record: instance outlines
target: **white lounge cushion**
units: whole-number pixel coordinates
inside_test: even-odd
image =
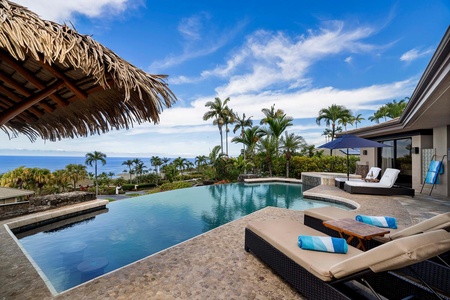
[[[400,172],[400,170],[396,169],[387,168],[384,172],[383,175],[380,180],[380,183],[387,186],[392,187],[397,179],[398,175]]]
[[[390,188],[394,185],[399,173],[400,173],[400,170],[396,169],[387,168],[384,173],[379,182],[376,183],[360,181],[346,181],[346,184],[352,186],[364,186],[382,188]]]
[[[377,167],[371,167],[368,173],[367,174],[366,179],[372,179],[377,178],[381,170],[381,168]]]

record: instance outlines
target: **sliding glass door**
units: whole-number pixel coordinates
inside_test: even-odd
[[[400,139],[383,141],[383,143],[388,145],[392,147],[387,147],[379,148],[379,166],[383,172],[387,168],[393,168],[398,169],[401,171],[396,182],[397,185],[412,187],[412,165],[411,152],[412,138],[403,138],[405,139]]]

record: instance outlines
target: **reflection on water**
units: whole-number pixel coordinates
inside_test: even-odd
[[[204,231],[207,231],[249,214],[265,207],[271,206],[292,209],[296,202],[304,202],[302,195],[302,186],[298,184],[283,184],[274,183],[270,184],[229,184],[208,186],[209,191],[213,202],[211,211],[204,211],[202,214],[202,219],[204,223]]]
[[[143,196],[109,203],[107,213],[99,212],[95,215],[89,214],[43,227],[32,231],[18,234],[22,245],[45,274],[56,290],[60,292],[103,274],[119,268],[196,236],[202,233],[247,215],[268,206],[273,206],[297,210],[329,205],[330,203],[309,200],[305,201],[302,197],[302,186],[297,184],[231,184],[197,187]]]

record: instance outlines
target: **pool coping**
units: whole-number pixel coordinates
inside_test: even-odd
[[[252,178],[244,179],[244,183],[267,183],[272,182],[291,183],[295,183],[300,184],[303,182],[299,179],[292,178],[274,177],[267,177],[265,178]]]

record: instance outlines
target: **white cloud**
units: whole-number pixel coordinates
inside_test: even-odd
[[[92,18],[103,17],[110,15],[116,15],[126,10],[131,5],[129,0],[73,0],[69,1],[53,0],[15,0],[15,2],[28,8],[39,15],[42,19],[51,20],[57,22],[62,22],[72,20],[77,13]]]
[[[190,60],[208,55],[213,53],[227,44],[246,25],[245,21],[237,23],[233,28],[227,28],[223,29],[218,32],[213,24],[213,20],[209,14],[205,13],[200,13],[181,20],[178,26],[178,30],[185,42],[181,45],[182,53],[180,54],[171,54],[162,60],[153,62],[148,69],[153,72],[166,69],[183,63]],[[183,83],[183,81],[174,81],[178,83]]]
[[[345,59],[344,61],[349,64],[351,63],[353,59],[352,56],[350,56],[346,58]]]
[[[414,48],[404,53],[400,58],[401,61],[404,61],[408,63],[421,57],[429,54],[435,52],[431,49],[429,49],[422,51],[416,48]]]
[[[208,14],[203,12],[199,14],[191,16],[192,17],[182,19],[178,26],[178,30],[181,34],[186,40],[199,40],[201,37],[203,24],[205,19],[209,19],[210,17]]]
[[[307,36],[302,35],[291,38],[282,32],[275,33],[263,30],[256,31],[248,37],[244,45],[234,52],[227,61],[211,70],[204,70],[199,77],[191,79],[197,81],[214,76],[220,78],[229,78],[228,82],[216,88],[216,92],[220,95],[232,96],[276,88],[281,85],[283,89],[292,89],[308,87],[311,83],[311,79],[307,77],[310,67],[320,60],[335,55],[346,53],[353,53],[370,52],[376,49],[380,49],[387,46],[377,46],[361,42],[375,32],[372,28],[364,27],[352,29],[345,29],[342,22],[335,21],[324,23],[323,27],[317,31],[310,31]],[[347,63],[351,61],[351,57],[346,59]],[[184,78],[184,82],[188,82],[189,78]]]

